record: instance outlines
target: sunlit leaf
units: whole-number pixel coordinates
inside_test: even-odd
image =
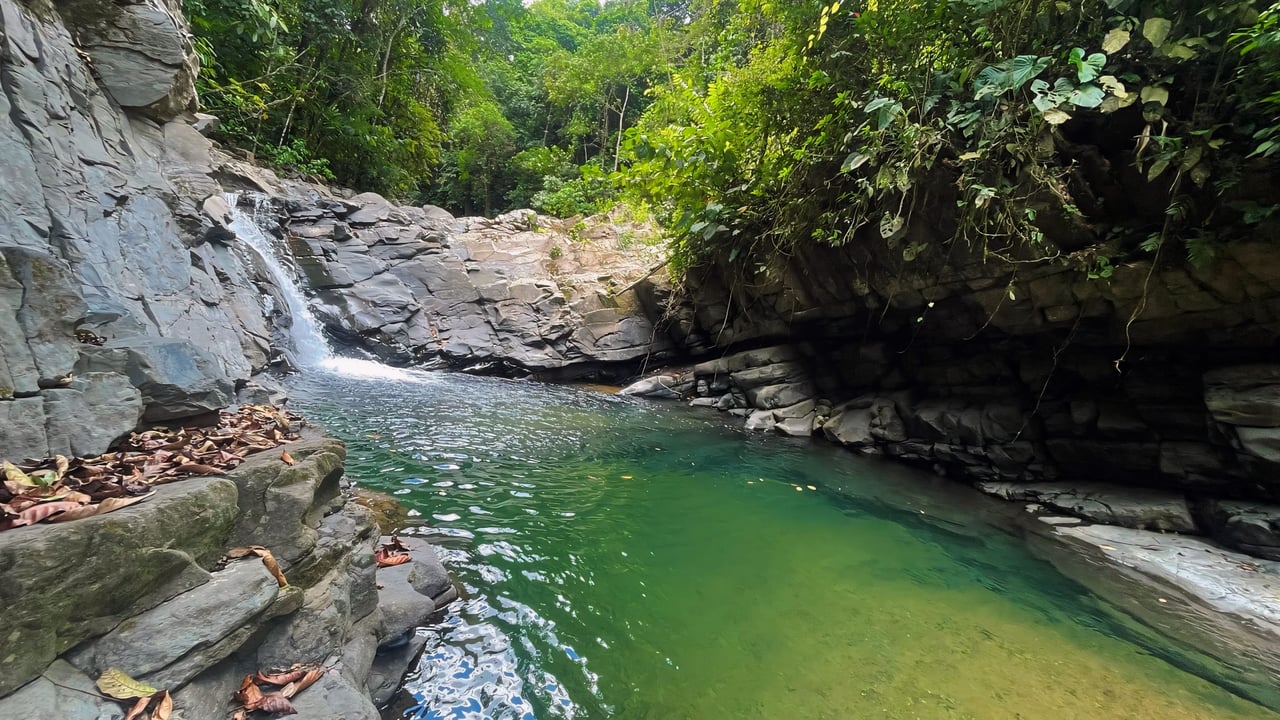
[[[159,691],[155,688],[135,680],[117,668],[109,668],[96,681],[97,688],[104,694],[116,699],[127,700],[155,695]]]
[[[1102,50],[1109,55],[1114,54],[1127,45],[1130,40],[1131,36],[1127,30],[1116,28],[1108,32],[1102,43]]]
[[[1154,47],[1159,48],[1164,45],[1172,28],[1172,24],[1170,20],[1160,17],[1154,17],[1145,21],[1142,28],[1142,34]]]

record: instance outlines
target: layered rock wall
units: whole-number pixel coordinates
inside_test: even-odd
[[[664,277],[664,250],[643,226],[602,222],[578,225],[520,210],[497,218],[455,218],[439,208],[398,206],[371,192],[342,198],[325,188],[280,180],[262,171],[239,168],[256,179],[245,187],[267,190],[278,209],[276,239],[295,264],[312,300],[313,311],[339,343],[358,347],[389,362],[499,374],[537,374],[547,378],[625,377],[646,364],[670,359],[676,351],[666,334],[655,329],[658,314],[650,299]],[[232,162],[223,174],[238,174]]]
[[[1253,552],[1280,557],[1280,508],[1262,507],[1280,501],[1279,404],[1280,254],[1269,240],[1255,239],[1228,244],[1215,264],[1202,270],[1146,261],[1118,266],[1110,278],[1095,278],[1061,264],[1022,265],[984,261],[958,251],[944,262],[886,265],[884,249],[808,248],[747,281],[730,284],[736,268],[719,266],[691,278],[692,295],[671,327],[674,340],[692,351],[719,356],[688,371],[648,380],[630,392],[685,398],[743,415],[748,427],[805,436],[816,434],[864,453],[882,454],[926,465],[1019,499],[1058,498],[1054,508],[1083,515],[1098,504],[1096,482],[1156,490],[1161,502],[1181,506],[1176,529],[1216,535]],[[1060,483],[1036,492],[1006,490],[1007,483]],[[1128,522],[1158,529],[1166,519]],[[1116,513],[1095,514],[1095,519],[1118,522]]]
[[[369,510],[348,500],[340,488],[346,448],[339,442],[314,435],[284,447],[297,464],[288,466],[274,451],[256,455],[225,477],[198,478],[163,486],[147,501],[104,515],[63,524],[19,528],[0,534],[0,566],[7,581],[0,589],[0,599],[9,610],[8,628],[0,649],[0,719],[29,718],[33,709],[59,717],[124,718],[125,708],[96,694],[93,680],[111,667],[175,695],[176,717],[195,720],[224,717],[233,706],[232,697],[246,674],[312,662],[328,669],[321,681],[293,699],[299,717],[311,720],[378,720],[374,699],[385,702],[414,657],[402,649],[413,642],[414,629],[457,594],[428,544],[411,540],[412,562],[379,570],[373,554],[380,535]],[[281,586],[257,556],[228,561],[223,553],[244,544],[270,549],[289,583]]]
[[[178,5],[157,0],[119,2],[0,0],[0,243],[0,455],[13,459],[61,454],[97,454],[141,420],[167,420],[201,414],[228,404],[238,385],[269,362],[271,330],[261,298],[267,287],[253,261],[228,243],[226,207],[219,204],[220,188],[210,175],[210,144],[179,114],[193,107],[195,60]]]

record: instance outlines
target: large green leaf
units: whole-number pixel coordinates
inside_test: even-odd
[[[1159,17],[1153,17],[1144,22],[1142,29],[1143,36],[1156,48],[1163,46],[1171,31],[1172,27],[1171,21],[1165,18]]]
[[[1050,63],[1050,58],[1031,55],[1020,55],[1010,60],[984,68],[975,79],[975,99],[981,99],[990,96],[997,96],[1019,89],[1046,69]]]
[[[1106,97],[1105,93],[1099,86],[1092,84],[1086,84],[1078,87],[1075,92],[1071,95],[1070,102],[1078,107],[1089,108],[1095,108],[1102,104]]]

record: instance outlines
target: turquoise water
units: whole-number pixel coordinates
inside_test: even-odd
[[[360,485],[395,495],[414,515],[410,530],[438,541],[466,596],[425,632],[430,644],[390,717],[429,718],[716,720],[723,718],[1118,718],[1263,718],[1277,715],[1230,692],[1231,672],[1143,629],[1036,559],[997,524],[1005,510],[962,488],[892,465],[866,460],[819,443],[743,433],[715,412],[617,397],[593,390],[492,379],[407,372],[386,380],[311,373],[294,381],[294,405],[349,443],[348,475]]]

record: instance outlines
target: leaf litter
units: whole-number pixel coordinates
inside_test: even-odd
[[[116,451],[90,458],[69,458],[61,455],[19,466],[7,460],[0,464],[0,531],[45,522],[63,522],[105,513],[145,500],[155,492],[153,487],[197,476],[220,474],[239,466],[248,455],[268,450],[300,438],[296,429],[302,425],[300,416],[272,406],[243,406],[236,411],[222,411],[215,426],[170,428],[158,427],[131,434]],[[297,463],[285,450],[280,457],[289,466]]]
[[[297,714],[290,699],[316,682],[324,675],[325,669],[313,664],[295,664],[286,670],[269,672],[259,670],[256,674],[245,676],[239,689],[234,694],[233,699],[241,705],[232,716],[234,720],[245,720],[249,714],[258,711],[270,714],[285,715]],[[263,687],[279,686],[279,690],[264,692]]]
[[[246,720],[251,713],[258,712],[277,715],[297,714],[290,699],[319,680],[327,670],[317,664],[296,663],[287,669],[275,671],[259,671],[252,675],[246,675],[232,699],[241,704],[233,713],[233,719]],[[106,696],[123,702],[128,709],[124,720],[170,720],[174,709],[173,696],[166,690],[159,690],[133,678],[117,668],[109,668],[96,681],[97,688]]]
[[[375,560],[378,567],[391,567],[409,562],[411,558],[408,547],[403,544],[397,536],[392,536],[390,540],[379,547],[375,552]]]

